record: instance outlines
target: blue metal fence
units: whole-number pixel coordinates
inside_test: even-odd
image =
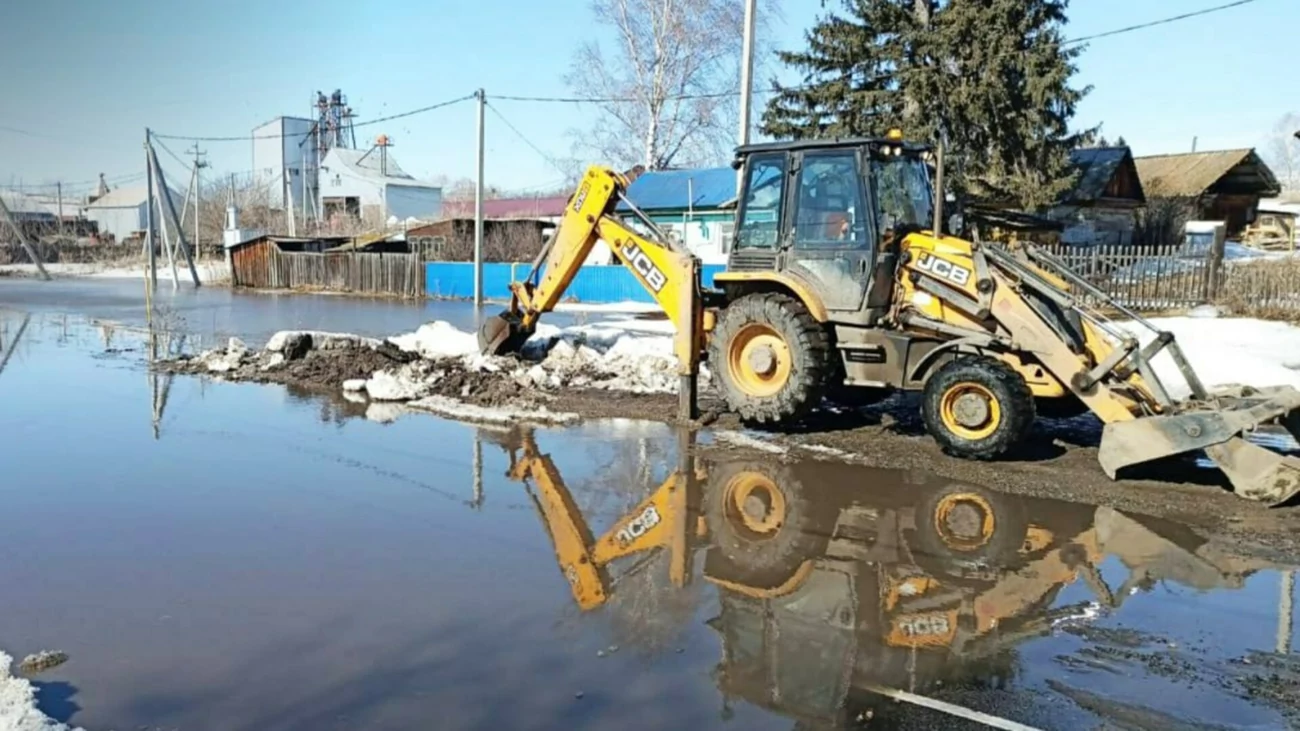
[[[566,293],[566,297],[585,303],[609,303],[630,301],[649,303],[654,301],[628,268],[619,265],[590,265],[580,268]],[[426,289],[430,297],[458,299],[468,299],[473,297],[473,264],[465,262],[434,262],[426,264]],[[509,298],[508,282],[526,275],[530,265],[526,263],[491,263],[483,265],[483,291],[485,299],[502,300]],[[704,286],[711,286],[715,274],[725,269],[725,265],[701,265],[701,278]]]

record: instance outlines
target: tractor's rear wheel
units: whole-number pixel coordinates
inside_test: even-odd
[[[830,347],[827,332],[798,300],[780,293],[758,293],[743,296],[730,303],[720,314],[710,341],[709,363],[721,394],[730,409],[747,422],[773,424],[797,419],[818,405],[824,395],[830,363]]]
[[[1008,365],[996,359],[979,356],[967,356],[946,363],[929,377],[923,391],[922,416],[927,430],[947,454],[963,458],[987,460],[1001,456],[1021,442],[1028,434],[1036,417],[1034,397],[1023,378]]]

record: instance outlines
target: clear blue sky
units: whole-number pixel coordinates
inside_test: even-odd
[[[161,133],[210,136],[246,135],[254,126],[280,115],[308,116],[314,92],[342,88],[363,121],[465,95],[480,87],[492,94],[560,95],[575,42],[601,29],[583,24],[589,16],[586,0],[371,1],[229,0],[217,4],[158,0],[17,0],[7,5],[0,35],[0,185],[92,180],[100,172],[117,177],[142,171],[142,142],[146,125]],[[1077,83],[1095,86],[1075,121],[1081,125],[1103,122],[1107,136],[1123,135],[1138,154],[1187,151],[1196,135],[1200,149],[1263,145],[1277,117],[1300,108],[1300,83],[1291,51],[1300,36],[1300,1],[1259,0],[1243,7],[1093,42],[1080,60]],[[394,156],[416,176],[472,176],[474,169],[474,105],[464,104],[358,130],[358,138],[385,132],[395,139]],[[1224,0],[1073,0],[1067,36],[1077,37],[1218,4]],[[554,184],[562,175],[489,113],[487,175],[490,183],[515,190]],[[566,130],[583,123],[583,106],[498,101],[496,106],[536,145],[553,157],[570,153]],[[796,47],[820,8],[813,0],[783,0],[784,21],[772,30],[777,46]],[[248,142],[202,142],[216,173],[252,168]],[[170,140],[167,144],[179,154],[190,143]],[[164,154],[164,165],[180,171]]]

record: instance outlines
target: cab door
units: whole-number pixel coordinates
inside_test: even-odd
[[[863,173],[865,164],[856,148],[844,148],[795,153],[791,161],[793,183],[787,193],[787,225],[784,246],[788,269],[815,284],[829,310],[856,311],[862,307],[870,285],[875,252],[875,222],[868,206],[868,190]]]

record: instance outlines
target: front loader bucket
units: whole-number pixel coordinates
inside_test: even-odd
[[[1105,473],[1113,479],[1121,468],[1200,449],[1223,471],[1239,496],[1273,505],[1283,504],[1300,492],[1300,459],[1276,453],[1243,439],[1242,434],[1265,423],[1278,422],[1300,441],[1300,391],[1284,386],[1211,397],[1207,403],[1218,407],[1107,424],[1104,429],[1098,459]]]

